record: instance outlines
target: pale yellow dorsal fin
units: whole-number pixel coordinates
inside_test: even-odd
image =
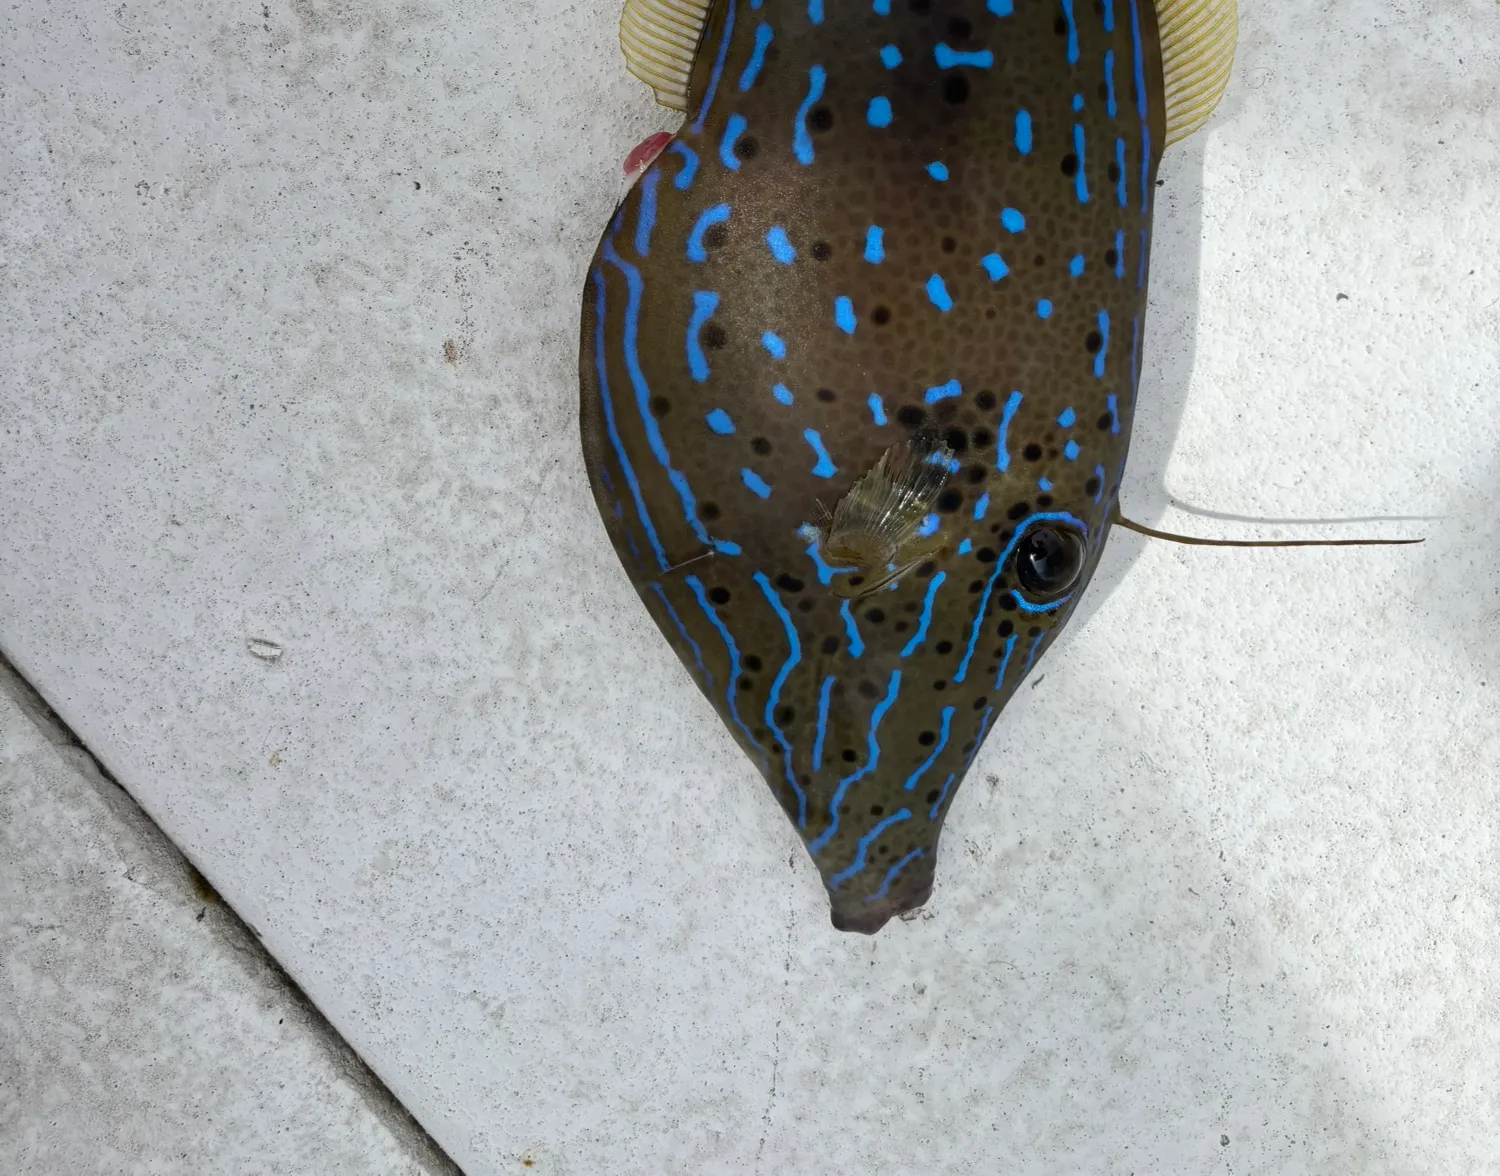
[[[620,23],[620,42],[629,72],[652,88],[659,104],[679,111],[687,108],[689,83],[697,50],[712,0],[626,0]]]
[[[1178,142],[1202,127],[1215,109],[1229,81],[1237,43],[1237,0],[1158,0],[1156,4],[1164,71],[1168,145]]]

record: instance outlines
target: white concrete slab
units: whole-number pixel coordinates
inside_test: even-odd
[[[615,565],[587,493],[576,439],[575,334],[585,263],[621,188],[619,160],[664,119],[624,72],[613,42],[618,6],[389,2],[102,6],[32,0],[4,12],[7,357],[0,420],[0,644],[264,938],[324,1011],[469,1173],[787,1172],[878,1171],[1465,1173],[1491,1169],[1500,1120],[1500,980],[1496,979],[1500,484],[1499,7],[1487,0],[1244,4],[1242,59],[1223,112],[1164,168],[1138,442],[1124,502],[1142,520],[1213,534],[1349,536],[1351,527],[1257,527],[1186,510],[1275,517],[1434,515],[1353,530],[1429,536],[1423,549],[1207,552],[1116,538],[1080,622],[994,732],[953,814],[933,905],[872,941],[831,933],[816,877],[766,791],[653,630]]]
[[[0,664],[0,1170],[11,1176],[60,1176],[65,1173],[381,1173],[437,1176],[453,1169],[268,962],[243,928],[118,786],[102,777],[86,754],[62,740],[44,715],[26,712],[28,691]]]

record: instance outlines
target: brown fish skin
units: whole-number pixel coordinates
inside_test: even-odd
[[[1165,136],[1161,54],[1151,0],[1015,1],[1013,15],[993,15],[981,0],[895,0],[884,17],[865,4],[719,0],[699,49],[687,122],[619,207],[594,256],[583,301],[580,365],[582,441],[596,501],[620,560],[656,623],[792,819],[826,882],[835,928],[869,933],[930,897],[942,823],[963,776],[999,712],[1068,619],[1100,558],[1128,449],[1141,346],[1156,165]],[[889,588],[845,601],[810,546],[809,531],[894,444],[946,444],[958,463],[936,500],[933,552]],[[1059,603],[1027,589],[1046,532],[1081,539],[1081,573]],[[884,257],[866,251],[876,225]]]

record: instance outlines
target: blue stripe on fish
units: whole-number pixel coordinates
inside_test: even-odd
[[[800,642],[791,617],[768,578],[762,571],[756,571],[753,577],[781,622],[788,641],[789,652],[771,686],[764,711],[765,722],[783,748],[785,777],[797,798],[798,806],[798,829],[806,827],[807,805],[806,795],[796,778],[792,763],[792,746],[775,720],[775,711],[779,702],[780,692],[794,667],[799,663],[801,656]]]
[[[709,601],[701,581],[696,575],[688,575],[683,579],[694,595],[700,607],[724,642],[730,661],[730,671],[726,693],[726,702],[732,719],[758,754],[761,762],[762,774],[766,772],[768,765],[764,750],[739,715],[737,704],[738,683],[740,675],[740,655],[731,633]]]
[[[719,155],[722,164],[727,170],[738,171],[741,167],[741,162],[734,152],[735,144],[748,125],[744,116],[736,112],[730,115],[726,123],[725,130],[720,142]]]
[[[1007,444],[1008,430],[1024,398],[1019,391],[1011,391],[1003,410],[998,430],[996,468],[1002,473],[1008,470],[1010,460]]]
[[[651,236],[655,223],[657,212],[657,190],[660,179],[660,168],[652,167],[642,179],[641,184],[642,193],[638,213],[635,239],[634,244],[637,255],[641,257],[650,256]]]
[[[867,854],[874,841],[890,827],[910,819],[912,814],[905,808],[880,821],[857,842],[855,859],[848,867],[829,878],[829,890],[836,890],[845,882],[862,872],[866,868]]]
[[[900,690],[902,675],[900,670],[892,670],[886,695],[875,707],[872,713],[868,735],[866,762],[862,767],[840,780],[828,808],[830,822],[821,834],[808,846],[810,854],[816,857],[836,834],[839,826],[839,809],[850,786],[867,775],[878,767],[881,751],[878,737],[879,725],[885,714],[895,702]]]
[[[852,615],[850,601],[846,599],[841,603],[840,612],[845,624],[849,645],[850,656],[858,659],[863,653],[864,645],[855,620]]]
[[[717,310],[719,298],[716,292],[699,290],[693,293],[693,308],[686,334],[685,346],[690,371],[695,381],[703,382],[708,379],[710,369],[699,339],[703,327]]]
[[[878,393],[871,393],[867,401],[875,425],[884,427],[887,423],[887,418],[882,399]]]
[[[716,689],[712,673],[706,668],[699,645],[693,637],[666,595],[660,583],[653,581],[649,585],[655,592],[684,641],[692,651],[698,670],[703,678],[709,693],[714,693]]]
[[[683,156],[684,164],[673,180],[674,186],[681,191],[686,191],[691,185],[695,176],[698,165],[698,155],[684,143],[677,141],[669,148],[669,152],[675,152]]]
[[[1075,175],[1075,192],[1080,203],[1085,204],[1089,202],[1089,194],[1086,177],[1085,154],[1085,132],[1082,124],[1075,124],[1073,130],[1074,151],[1078,161],[1078,169]]]
[[[883,228],[879,226],[871,226],[867,229],[864,253],[864,260],[872,264],[878,264],[883,262],[885,256],[883,240]]]
[[[924,856],[924,849],[919,847],[911,851],[888,869],[879,888],[863,900],[868,904],[885,898],[895,880],[911,862]]]
[[[926,292],[930,301],[940,312],[946,312],[952,309],[953,302],[940,275],[934,274],[928,280],[926,284]]]
[[[939,571],[930,582],[921,611],[918,629],[902,651],[902,658],[910,656],[925,642],[931,620],[933,604],[937,593],[946,578],[946,572]]]
[[[793,404],[794,400],[793,394],[784,384],[778,383],[773,386],[772,391],[774,397],[779,403],[789,406]]]
[[[761,499],[766,499],[772,494],[772,488],[756,472],[746,468],[742,468],[741,473],[742,480],[747,487]]]
[[[835,301],[835,322],[839,329],[846,334],[852,335],[855,331],[856,323],[852,301],[848,296],[839,296]]]
[[[714,64],[711,71],[702,106],[692,127],[694,133],[701,132],[708,113],[714,101],[723,70],[734,28],[736,4],[731,3],[726,6],[727,14]]]
[[[939,756],[946,746],[950,733],[951,720],[957,709],[955,706],[948,706],[943,709],[941,716],[941,731],[934,749],[927,759],[909,776],[904,786],[904,790],[913,791],[922,777]]]
[[[944,70],[961,67],[970,67],[982,69],[993,68],[994,58],[990,51],[965,52],[957,51],[944,43],[939,43],[934,50],[934,58],[939,68]]]
[[[1018,634],[1012,633],[1006,640],[1004,651],[995,682],[994,690],[999,693],[1002,689],[1010,661],[1018,638]]]
[[[766,235],[766,242],[775,260],[784,265],[791,265],[797,257],[797,251],[791,243],[784,228],[778,225],[771,228]]]
[[[832,478],[837,472],[837,468],[834,464],[818,432],[811,428],[804,430],[803,437],[813,449],[818,461],[811,471],[813,475],[824,478]]]
[[[686,248],[686,255],[688,260],[699,263],[708,261],[708,257],[703,238],[707,230],[714,225],[729,220],[731,213],[731,206],[725,202],[704,210],[697,218],[689,235]]]
[[[746,92],[753,86],[764,64],[766,53],[773,39],[773,28],[763,21],[757,28],[751,57],[740,77],[738,87],[741,92]]]
[[[726,411],[721,408],[716,408],[706,415],[706,420],[709,426],[718,435],[729,435],[734,434],[736,430],[732,419]]]
[[[997,253],[991,253],[981,259],[981,264],[992,281],[998,281],[1006,277],[1009,272],[1009,268],[1001,256]]]
[[[826,79],[826,71],[820,66],[815,65],[809,69],[809,89],[797,111],[794,122],[794,155],[800,164],[806,166],[811,164],[815,157],[811,137],[806,126],[806,117],[813,106],[821,99]]]
[[[1061,0],[1067,26],[1067,59],[1070,66],[1076,65],[1080,56],[1080,51],[1077,24],[1074,17],[1073,0]]]
[[[774,332],[768,331],[763,334],[761,341],[764,348],[772,358],[780,360],[786,357],[786,346],[783,340]]]
[[[945,782],[936,801],[929,810],[929,821],[935,821],[954,781],[958,773],[951,773]]]
[[[934,404],[942,400],[962,396],[962,387],[958,379],[952,379],[944,384],[927,389],[924,399],[928,404]]]
[[[1102,345],[1095,358],[1094,374],[1096,378],[1102,379],[1105,373],[1106,363],[1110,340],[1110,317],[1107,311],[1101,311],[1097,315],[1098,328],[1102,336]]]
[[[821,771],[823,750],[827,732],[828,713],[832,689],[837,679],[830,674],[824,680],[820,690],[815,737],[812,753],[812,767],[814,771]]]
[[[1015,117],[1015,125],[1014,142],[1019,152],[1023,155],[1029,155],[1033,145],[1033,131],[1031,114],[1025,109],[1018,111]]]

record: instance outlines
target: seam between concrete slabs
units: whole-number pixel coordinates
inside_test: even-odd
[[[343,1037],[263,943],[255,929],[222,898],[206,878],[54,710],[7,656],[0,650],[0,691],[12,699],[41,733],[89,781],[102,801],[163,863],[173,865],[201,906],[198,918],[207,932],[228,948],[234,960],[256,980],[286,997],[289,1011],[325,1053],[333,1068],[347,1080],[363,1104],[419,1166],[434,1176],[465,1176],[461,1169]]]

